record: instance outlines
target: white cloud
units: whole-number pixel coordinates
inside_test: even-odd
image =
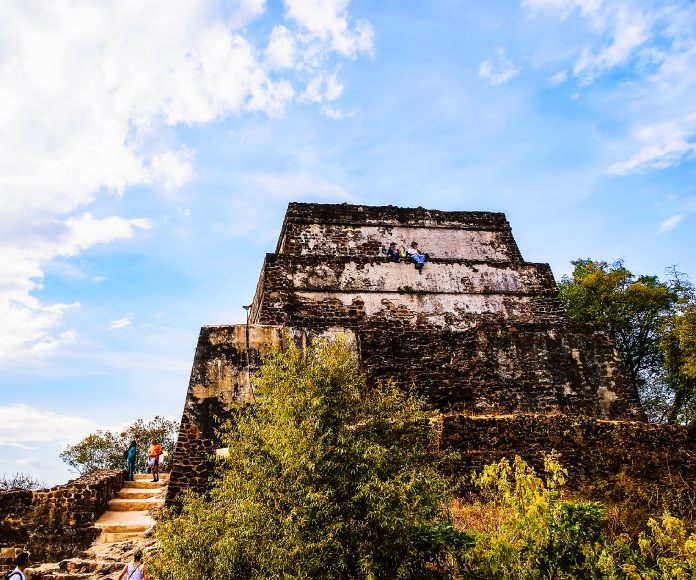
[[[228,22],[229,26],[234,29],[241,28],[260,16],[265,12],[266,6],[266,0],[232,0],[230,15]]]
[[[4,274],[0,281],[0,318],[3,322],[0,334],[0,360],[8,360],[25,355],[45,354],[54,350],[62,344],[73,340],[77,334],[70,329],[54,335],[53,331],[61,322],[64,314],[67,310],[78,307],[78,303],[45,305],[33,296],[32,292],[42,287],[43,270],[42,265],[57,257],[73,256],[94,245],[132,237],[136,230],[150,228],[149,221],[142,219],[125,220],[119,217],[97,219],[87,212],[80,216],[72,217],[62,221],[49,221],[35,225],[34,229],[20,233],[10,232],[9,239],[0,238],[0,269]]]
[[[684,219],[684,215],[680,214],[669,217],[661,223],[658,229],[658,233],[662,234],[671,231],[679,225]]]
[[[653,22],[646,12],[632,6],[627,2],[612,0],[522,0],[522,6],[534,12],[545,10],[558,12],[561,19],[566,19],[577,9],[582,17],[586,18],[599,34],[602,44],[598,47],[585,47],[579,55],[573,67],[573,76],[580,78],[581,84],[589,84],[600,74],[618,66],[624,65],[651,36],[650,28]]]
[[[280,25],[275,27],[272,31],[268,45],[265,51],[265,56],[267,64],[273,69],[279,69],[294,68],[296,59],[296,36],[288,30],[285,26]]]
[[[485,60],[480,63],[479,68],[479,77],[489,81],[491,85],[500,85],[507,82],[519,74],[520,70],[505,56],[505,51],[501,48],[497,48],[497,56],[495,60]]]
[[[604,0],[522,0],[522,6],[533,11],[544,10],[554,10],[560,12],[563,19],[567,18],[574,10],[578,9],[583,16],[593,16],[597,14],[604,4]]]
[[[344,56],[354,58],[361,53],[372,53],[374,41],[374,33],[370,24],[359,19],[351,30],[347,10],[348,0],[285,0],[287,18],[295,22],[308,32],[314,38],[325,44],[327,48]]]
[[[331,53],[353,59],[362,54],[372,55],[374,44],[374,31],[369,23],[359,20],[352,24],[347,10],[348,0],[284,0],[286,22],[295,29],[282,25],[276,25],[273,29],[264,52],[264,63],[272,70],[294,69],[314,73],[318,71]],[[303,94],[300,98],[306,102],[318,102],[305,99]]]
[[[620,7],[614,13],[612,19],[613,32],[610,44],[602,48],[594,54],[588,47],[583,50],[573,69],[574,76],[581,77],[581,84],[590,84],[599,73],[624,64],[627,60],[633,56],[637,48],[644,44],[650,37],[649,24],[643,13],[637,10],[630,11],[624,7]]]
[[[564,82],[568,79],[568,71],[566,70],[562,70],[552,76],[550,79],[553,84],[560,84]]]
[[[324,106],[321,110],[322,114],[328,118],[334,120],[341,120],[354,117],[357,113],[357,110],[353,109],[348,111],[343,111],[342,109],[328,106]]]
[[[321,103],[332,102],[339,98],[343,91],[344,87],[336,78],[336,72],[329,74],[318,74],[309,82],[302,97],[303,101],[310,103]]]
[[[63,415],[47,410],[20,404],[5,406],[0,406],[0,445],[15,445],[36,442],[72,442],[80,439],[99,427],[93,420],[73,415]]]
[[[108,331],[121,329],[129,327],[133,324],[131,322],[128,318],[121,319],[112,321],[109,327]]]
[[[272,78],[268,69],[297,67],[323,79],[318,103],[334,100],[341,94],[341,82],[321,69],[329,54],[352,58],[372,50],[373,34],[369,24],[349,19],[347,0],[286,0],[286,27],[276,27],[269,42],[261,38],[259,48],[246,35],[243,27],[266,12],[266,0],[235,0],[224,5],[220,0],[158,2],[154,0],[126,0],[100,4],[85,0],[60,0],[38,4],[9,0],[4,3],[0,29],[0,173],[0,264],[3,274],[0,284],[0,361],[50,350],[75,337],[75,332],[59,330],[65,312],[79,304],[43,304],[33,293],[41,288],[45,267],[53,258],[75,256],[96,244],[126,239],[149,227],[147,219],[95,218],[83,211],[101,195],[119,196],[134,185],[158,185],[170,191],[192,180],[194,153],[164,137],[166,126],[194,125],[249,111],[281,116],[288,103],[304,94],[292,85],[305,83],[307,77]]]
[[[643,127],[638,130],[636,136],[636,141],[643,144],[639,151],[625,161],[613,163],[609,168],[607,172],[618,175],[624,175],[638,169],[663,169],[676,164],[686,158],[692,158],[696,153],[696,142],[693,141],[693,137],[696,132],[696,112],[683,119],[671,120]]]
[[[161,183],[165,190],[173,190],[183,185],[191,180],[193,171],[191,161],[193,154],[190,150],[185,149],[181,152],[166,151],[153,155],[150,165],[151,173],[151,181],[157,183]]]

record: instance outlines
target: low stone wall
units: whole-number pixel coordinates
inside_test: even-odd
[[[123,486],[124,471],[98,470],[89,474],[55,487],[43,490],[4,492],[0,493],[0,547],[21,546],[32,554],[32,560],[36,562],[53,561],[74,556],[91,545],[99,532],[93,524],[107,509],[108,503]]]
[[[580,416],[527,414],[514,416],[478,417],[456,415],[444,417],[442,437],[443,445],[458,452],[460,456],[455,469],[460,473],[468,474],[504,457],[511,459],[518,454],[539,471],[543,468],[544,453],[556,451],[562,465],[569,470],[568,487],[572,489],[584,488],[588,484],[596,485],[600,481],[611,482],[622,472],[636,480],[668,489],[677,486],[692,486],[696,478],[696,428],[626,421],[609,421]]]

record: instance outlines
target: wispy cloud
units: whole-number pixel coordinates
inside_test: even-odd
[[[131,321],[127,318],[123,318],[121,319],[115,320],[111,322],[108,330],[110,331],[115,330],[127,328],[132,325]]]
[[[671,231],[677,227],[684,219],[684,215],[678,214],[670,217],[663,221],[660,225],[658,229],[658,233],[663,234]]]
[[[609,20],[613,29],[612,37],[610,43],[596,51],[586,48],[582,52],[573,69],[574,76],[579,77],[583,85],[589,84],[600,74],[617,66],[624,65],[651,36],[650,29],[651,24],[642,11],[628,9],[624,6],[618,6]]]
[[[696,132],[696,112],[683,119],[676,119],[642,127],[636,132],[636,141],[643,144],[638,151],[625,161],[613,163],[608,169],[609,174],[624,175],[636,170],[644,168],[663,169],[676,164],[685,159],[693,157],[696,153],[696,142],[692,139]]]
[[[33,442],[68,441],[75,441],[99,427],[93,420],[75,415],[64,415],[48,410],[21,404],[6,406],[0,406],[0,444],[9,445],[20,445]]]
[[[566,70],[562,70],[555,74],[550,78],[550,81],[554,84],[560,84],[564,82],[568,79],[568,71]]]
[[[498,48],[496,51],[497,55],[495,59],[482,61],[479,66],[479,77],[489,81],[491,85],[501,85],[506,83],[519,74],[520,69],[514,65],[510,59],[506,57],[504,49]]]
[[[323,115],[330,119],[335,120],[341,120],[354,117],[357,113],[357,109],[352,109],[348,111],[343,111],[342,109],[328,106],[324,106],[321,111]]]
[[[622,111],[627,119],[632,119],[627,134],[616,139],[612,149],[617,152],[624,151],[624,158],[609,165],[608,173],[623,175],[639,170],[668,168],[693,158],[696,148],[696,110],[694,106],[693,92],[696,87],[696,6],[692,3],[668,2],[640,4],[622,0],[524,0],[521,5],[534,13],[544,10],[557,13],[563,20],[575,14],[587,21],[590,32],[588,44],[579,51],[572,66],[572,74],[579,85],[589,87],[599,78],[620,79],[612,83],[621,90]],[[552,77],[552,82],[567,80],[561,71]]]

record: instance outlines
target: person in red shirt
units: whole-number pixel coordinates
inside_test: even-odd
[[[148,450],[148,456],[151,466],[151,472],[153,476],[153,481],[159,481],[159,465],[162,452],[161,446],[157,442],[156,440],[152,440],[151,444]]]

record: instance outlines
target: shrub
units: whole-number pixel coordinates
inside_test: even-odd
[[[567,473],[552,454],[545,459],[546,478],[543,480],[518,456],[512,464],[507,460],[486,466],[475,482],[482,490],[488,517],[484,518],[475,537],[475,546],[467,555],[467,573],[472,577],[489,578],[595,578],[593,552],[601,547],[603,507],[595,502],[568,502],[562,500],[558,488],[564,484]]]
[[[220,466],[219,478],[206,497],[189,494],[184,497],[180,515],[170,514],[157,533],[161,548],[154,566],[156,578],[208,577],[215,578],[449,578],[471,538],[454,528],[444,508],[449,499],[448,483],[435,467],[438,459],[436,433],[422,400],[389,384],[366,386],[355,356],[343,342],[318,342],[304,352],[295,348],[267,353],[259,374],[255,377],[256,405],[231,419],[221,433],[230,453]]]

